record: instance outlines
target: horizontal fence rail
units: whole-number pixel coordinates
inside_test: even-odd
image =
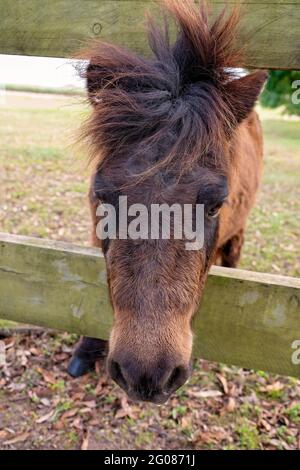
[[[100,38],[122,44],[139,51],[147,50],[144,27],[145,11],[156,11],[157,5],[151,0],[43,0],[0,0],[0,53],[60,57],[68,57],[85,45],[88,39]],[[237,42],[245,48],[247,67],[263,68],[300,69],[300,0],[241,0],[243,16]],[[226,5],[230,8],[235,2],[231,0],[226,2],[212,0],[214,11],[218,11]]]
[[[209,276],[201,306],[195,317],[193,328],[195,335],[195,355],[211,360],[255,369],[259,369],[285,375],[300,377],[300,280],[281,276],[214,267]],[[79,247],[60,242],[4,234],[0,234],[0,318],[10,320],[73,332],[103,339],[108,338],[112,323],[112,312],[108,296],[105,263],[98,249]]]

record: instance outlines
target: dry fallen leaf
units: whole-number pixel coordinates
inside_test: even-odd
[[[197,436],[195,442],[203,444],[212,444],[216,443],[221,442],[228,439],[228,434],[224,431],[210,431],[208,432],[200,432]]]
[[[21,364],[21,366],[26,367],[28,363],[28,359],[27,357],[28,353],[30,356],[30,353],[23,350],[18,350],[16,351],[16,355],[19,359]]]
[[[72,396],[72,400],[75,401],[82,401],[85,395],[85,392],[76,392],[78,393],[74,393]]]
[[[57,363],[62,362],[67,359],[68,359],[69,355],[65,353],[61,353],[59,354],[55,354],[54,357],[54,361]]]
[[[86,401],[82,402],[82,406],[83,405],[88,408],[92,409],[96,408],[96,404],[95,400],[89,400],[91,401]]]
[[[89,432],[88,430],[84,438],[81,446],[81,450],[88,450],[89,442]]]
[[[76,429],[81,431],[83,428],[82,419],[79,417],[77,417],[71,424],[72,427],[76,428]]]
[[[89,426],[99,426],[99,419],[95,417],[96,418],[92,418],[89,422]]]
[[[53,395],[53,393],[48,387],[44,386],[39,386],[35,388],[35,392],[36,394],[39,398],[48,398],[48,399],[52,397]]]
[[[56,382],[55,375],[51,372],[41,368],[42,367],[38,367],[37,370],[42,376],[45,382],[53,384]]]
[[[44,397],[40,399],[40,403],[45,406],[48,407],[51,405],[51,401],[48,398]]]
[[[53,426],[53,429],[61,431],[62,430],[63,430],[65,425],[63,421],[61,419],[53,423],[52,428]]]
[[[224,392],[226,394],[228,394],[229,390],[228,388],[228,384],[226,379],[223,375],[219,374],[216,374],[216,376],[221,384]]]
[[[188,391],[189,396],[191,396],[195,398],[214,398],[219,397],[223,395],[221,391],[215,390],[198,391],[190,390],[192,391]]]
[[[5,367],[6,365],[6,354],[5,349],[6,349],[4,341],[1,340],[0,343],[0,367]]]
[[[181,425],[182,429],[185,429],[190,427],[192,423],[192,417],[190,416],[186,416],[182,417],[181,421]]]
[[[8,431],[4,430],[0,430],[0,440],[6,439],[9,434]]]
[[[12,348],[15,344],[15,339],[13,338],[6,338],[2,341],[4,341],[6,350]]]
[[[274,392],[282,390],[284,388],[284,384],[278,381],[277,381],[272,384],[267,385],[263,387],[260,387],[259,391],[260,390],[262,392]]]
[[[21,442],[23,442],[27,440],[29,436],[29,433],[27,432],[23,433],[18,435],[13,438],[8,440],[3,443],[5,445],[10,445],[15,444]]]
[[[93,412],[91,408],[85,407],[83,408],[81,408],[80,411],[81,414],[92,414]]]
[[[100,376],[100,375],[102,371],[101,364],[99,360],[97,360],[95,366],[95,371],[98,376]]]
[[[226,408],[226,411],[230,413],[234,411],[236,408],[236,402],[234,398],[233,397],[229,397],[228,402],[225,408]]]
[[[38,356],[42,354],[40,350],[34,347],[30,347],[32,348],[29,348],[30,353],[35,356]]]
[[[281,441],[278,439],[271,439],[269,440],[269,444],[270,444],[276,447],[276,448],[281,447]]]
[[[61,419],[62,421],[68,418],[73,417],[79,412],[79,409],[78,408],[74,408],[74,409],[69,410],[63,413],[61,417]]]
[[[37,424],[40,424],[51,419],[54,415],[55,414],[55,410],[51,410],[50,412],[38,418],[36,421]]]
[[[121,407],[120,408],[116,413],[115,418],[118,419],[126,417],[131,417],[129,418],[135,419],[136,417],[131,407],[128,403],[127,398],[125,395],[123,395],[120,402]]]
[[[268,432],[270,432],[272,428],[272,426],[268,423],[269,422],[263,419],[260,419],[259,424]]]

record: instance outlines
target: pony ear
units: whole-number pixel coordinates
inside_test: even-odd
[[[268,72],[262,70],[250,74],[238,79],[235,79],[227,83],[223,86],[224,94],[224,98],[234,118],[235,123],[238,124],[242,122],[249,114],[253,109],[261,91],[268,77]]]

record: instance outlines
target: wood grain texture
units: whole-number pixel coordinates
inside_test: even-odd
[[[143,24],[146,11],[158,12],[157,6],[150,0],[14,0],[0,0],[1,19],[0,24],[0,53],[61,57],[68,57],[85,45],[89,39],[100,38],[127,46],[139,51],[148,51]],[[245,48],[247,67],[300,69],[300,0],[246,0],[242,2],[243,18],[237,42]],[[211,0],[216,12],[226,4],[228,8],[235,3],[231,0],[227,2]]]
[[[292,355],[300,358],[293,346],[300,337],[300,279],[215,267],[209,276],[202,302],[194,320],[195,344],[194,352],[198,356],[211,360],[293,376],[300,377],[300,364],[292,363]],[[104,261],[98,249],[78,247],[69,244],[39,239],[0,234],[0,318],[78,333],[101,338],[108,338],[112,323],[112,310],[109,302]]]

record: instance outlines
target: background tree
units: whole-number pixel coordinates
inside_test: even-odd
[[[261,97],[261,104],[266,107],[273,108],[281,106],[283,107],[283,111],[289,114],[293,114],[300,115],[300,71],[291,71],[275,70],[270,72],[270,76],[263,93]]]

